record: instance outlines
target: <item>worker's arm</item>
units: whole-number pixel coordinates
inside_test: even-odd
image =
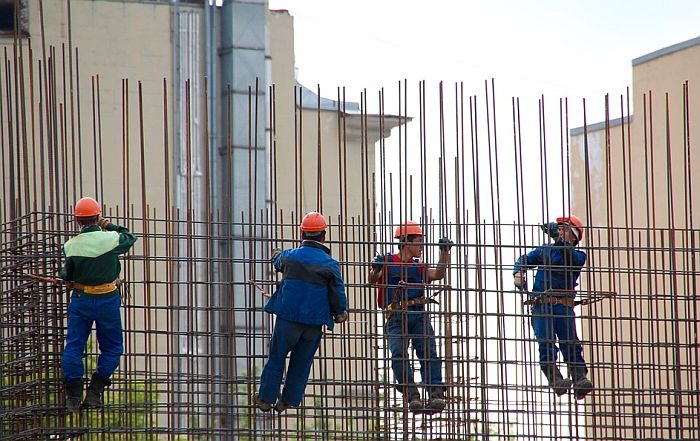
[[[341,323],[347,320],[348,301],[345,292],[345,286],[344,281],[340,272],[339,265],[335,263],[332,268],[332,275],[328,285],[329,304],[335,323]]]
[[[526,273],[526,269],[535,268],[543,263],[543,251],[541,247],[539,247],[534,250],[520,257],[515,263],[513,271],[514,279],[514,285],[518,288],[523,288],[527,282]]]
[[[73,265],[72,259],[67,258],[64,250],[62,246],[61,253],[64,260],[64,263],[59,273],[59,278],[65,281],[72,281]]]
[[[119,233],[119,243],[112,251],[113,253],[122,254],[127,252],[134,244],[139,239],[126,228],[112,223],[107,219],[100,217],[97,223],[104,231],[113,231]]]
[[[273,248],[272,253],[271,262],[276,272],[282,272],[283,270],[283,253],[281,249],[279,248]]]
[[[442,238],[438,241],[440,249],[439,259],[437,265],[433,268],[429,268],[427,271],[427,282],[429,283],[436,280],[440,280],[444,278],[447,270],[447,268],[451,261],[451,257],[450,250],[454,243],[449,238]]]
[[[383,278],[383,272],[384,264],[386,260],[386,256],[381,254],[377,254],[372,262],[371,267],[369,279],[370,284],[374,284]]]

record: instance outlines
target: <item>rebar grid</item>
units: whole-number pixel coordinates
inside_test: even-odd
[[[559,100],[557,116],[545,118],[545,97],[538,102],[537,117],[522,123],[518,98],[496,111],[495,83],[485,83],[483,96],[465,94],[464,85],[413,88],[401,81],[395,91],[379,91],[373,115],[367,93],[361,95],[359,115],[346,111],[345,90],[337,89],[338,112],[323,113],[319,99],[316,111],[303,107],[301,89],[295,89],[294,103],[277,103],[275,86],[267,88],[267,113],[258,107],[259,85],[249,87],[248,128],[231,127],[230,87],[225,118],[229,123],[217,148],[190,136],[192,93],[188,81],[182,103],[168,103],[170,85],[164,80],[159,102],[145,102],[142,84],[101,85],[98,75],[90,77],[90,89],[78,74],[78,48],[47,46],[37,61],[30,47],[16,38],[13,55],[5,52],[1,80],[2,207],[0,364],[2,439],[298,439],[329,440],[422,439],[700,439],[696,243],[699,234],[693,218],[691,127],[689,84],[682,85],[681,113],[652,104],[652,93],[644,94],[643,142],[632,145],[629,98],[621,97],[622,130],[605,125],[602,158],[592,152],[585,124],[580,149],[570,147],[568,101]],[[141,239],[124,260],[125,295],[123,301],[125,353],[105,398],[105,410],[67,414],[63,405],[60,364],[69,298],[64,285],[52,283],[61,264],[60,245],[77,232],[70,215],[72,204],[83,194],[93,194],[105,205],[105,216],[133,231]],[[302,406],[280,415],[260,413],[251,404],[265,359],[273,320],[261,308],[279,280],[268,265],[271,248],[298,246],[300,217],[310,209],[322,210],[329,220],[328,242],[343,271],[350,300],[350,320],[324,336]],[[367,283],[368,266],[375,253],[396,250],[392,229],[406,218],[420,222],[426,233],[425,262],[437,262],[437,238],[447,235],[456,242],[447,279],[426,290],[440,302],[430,306],[447,387],[447,409],[436,415],[412,415],[393,386],[381,311],[376,306],[376,288]],[[553,396],[540,372],[524,292],[511,287],[512,264],[518,256],[547,241],[538,225],[570,211],[588,219],[582,248],[589,255],[579,288],[578,327],[596,391],[583,402]],[[246,182],[251,193],[264,192],[268,201],[261,207],[256,196],[236,202],[228,192],[236,180]],[[246,130],[250,141],[243,157],[233,155],[232,131]],[[174,140],[170,123],[174,105],[185,118],[184,139]],[[393,137],[372,142],[372,130],[384,131],[391,118],[401,123]],[[109,123],[122,128],[121,140],[103,140],[101,129]],[[118,107],[122,121],[103,121],[100,110],[106,105]],[[266,159],[267,188],[258,188],[258,162]],[[93,338],[87,348],[86,371],[93,369],[97,348]],[[158,115],[163,127],[145,127],[144,114]],[[258,131],[270,130],[268,146],[255,145]],[[321,137],[330,120],[335,137]],[[105,103],[104,87],[119,101]],[[186,198],[175,198],[177,184],[185,190]],[[660,110],[665,123],[653,134]],[[293,133],[282,132],[282,123],[291,121]],[[234,202],[246,207],[234,213]]]

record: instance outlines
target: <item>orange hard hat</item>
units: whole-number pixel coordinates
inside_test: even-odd
[[[327,228],[327,224],[324,216],[317,212],[313,211],[308,213],[304,216],[300,225],[301,230],[305,232],[322,232]]]
[[[574,215],[559,217],[556,220],[558,224],[566,224],[573,228],[572,229],[577,237],[577,240],[580,241],[583,239],[584,233],[583,223],[580,218]]]
[[[74,213],[76,217],[90,217],[97,216],[101,214],[101,208],[97,201],[90,197],[84,197],[76,202]]]
[[[416,222],[412,221],[408,221],[401,224],[396,228],[394,236],[397,239],[401,237],[413,235],[424,236],[421,228]]]

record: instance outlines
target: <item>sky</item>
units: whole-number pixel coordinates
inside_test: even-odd
[[[578,0],[434,0],[430,2],[412,2],[392,0],[269,0],[269,9],[287,9],[294,19],[294,45],[298,82],[314,90],[320,85],[322,96],[334,99],[340,86],[345,88],[347,101],[360,101],[362,90],[367,92],[369,112],[378,112],[378,91],[383,89],[386,101],[385,114],[398,114],[398,85],[405,79],[408,92],[408,115],[415,119],[407,125],[406,138],[410,147],[416,148],[420,138],[418,82],[425,79],[426,101],[425,124],[427,149],[434,149],[440,143],[438,97],[438,87],[442,80],[445,89],[446,155],[448,165],[459,148],[455,142],[455,83],[463,87],[467,110],[469,96],[474,95],[479,108],[479,148],[486,147],[485,106],[485,82],[495,84],[498,148],[504,152],[499,173],[502,187],[510,197],[516,193],[515,170],[504,168],[503,164],[513,165],[513,97],[520,99],[524,179],[531,182],[523,197],[528,214],[525,222],[541,222],[550,216],[540,208],[548,203],[547,212],[567,211],[562,198],[543,198],[545,187],[569,191],[562,187],[563,176],[552,173],[548,183],[541,183],[539,99],[544,97],[547,158],[553,164],[560,164],[563,158],[561,145],[566,129],[559,119],[560,99],[568,99],[568,128],[583,127],[584,98],[588,125],[605,119],[605,95],[610,94],[610,119],[621,117],[620,99],[632,85],[632,60],[665,47],[700,36],[700,0]],[[514,209],[503,213],[501,221],[508,222],[519,217]],[[395,133],[386,142],[394,145],[399,141]],[[457,170],[448,170],[447,183]],[[427,185],[435,185],[436,179],[429,179]],[[516,204],[504,204],[506,211]],[[428,171],[438,166],[429,164]],[[489,157],[482,153],[482,162]],[[408,173],[418,174],[415,168]]]
[[[699,36],[700,2],[696,0],[590,0],[582,1],[560,0],[498,0],[480,1],[434,0],[430,2],[411,2],[391,0],[269,0],[270,9],[287,9],[295,19],[295,51],[298,81],[314,90],[318,83],[329,98],[336,96],[336,87],[345,86],[349,99],[359,100],[360,91],[374,92],[382,88],[395,88],[398,81],[407,79],[409,83],[425,80],[430,84],[443,80],[447,83],[464,82],[465,90],[477,94],[483,91],[484,80],[494,79],[499,96],[536,100],[541,95],[552,101],[567,96],[577,118],[582,98],[586,98],[588,110],[597,121],[603,118],[603,98],[606,93],[619,97],[632,82],[632,59],[673,44]],[[581,125],[581,121],[573,121],[572,127]]]

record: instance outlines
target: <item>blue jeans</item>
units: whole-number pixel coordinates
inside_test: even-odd
[[[263,369],[260,380],[259,398],[269,403],[275,403],[278,397],[287,355],[291,353],[283,390],[281,400],[292,406],[299,406],[301,402],[309,376],[315,353],[319,347],[322,335],[322,325],[310,325],[289,321],[278,317],[276,323],[271,340],[269,357]]]
[[[397,388],[402,393],[414,384],[413,372],[408,348],[410,342],[416,352],[419,361],[422,379],[424,384],[442,387],[443,383],[441,371],[443,362],[438,358],[434,330],[430,322],[429,312],[421,311],[409,311],[399,311],[391,313],[385,324],[384,331],[388,341],[388,345],[391,355],[391,364]]]
[[[97,372],[102,378],[108,379],[118,367],[120,358],[123,352],[123,345],[122,326],[120,312],[120,298],[118,290],[113,294],[101,295],[92,295],[78,294],[74,291],[68,310],[68,324],[65,348],[63,353],[62,364],[64,382],[67,383],[82,379],[84,374],[83,356],[85,352],[86,344],[92,328],[93,321],[96,325],[96,334],[100,352],[97,363]]]
[[[539,345],[539,358],[541,364],[551,364],[556,362],[558,352],[561,351],[564,361],[570,366],[576,366],[585,368],[585,361],[582,354],[583,348],[577,336],[574,311],[572,307],[559,304],[542,303],[532,306],[531,315],[531,324]],[[559,348],[554,343],[558,340]]]

